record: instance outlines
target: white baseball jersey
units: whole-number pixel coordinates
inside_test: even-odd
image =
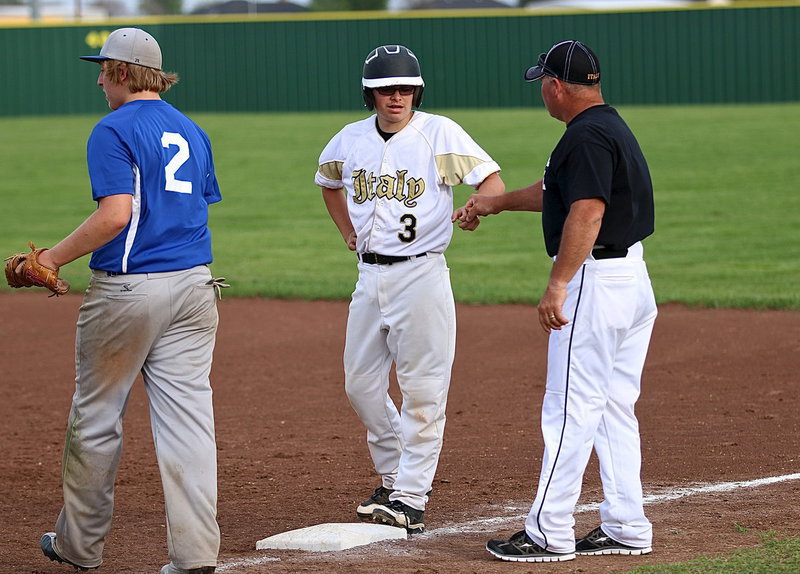
[[[315,181],[317,185],[333,189],[346,188],[349,214],[357,235],[356,251],[360,253],[371,252],[386,255],[414,255],[427,252],[443,253],[450,241],[453,231],[451,216],[453,209],[452,186],[464,183],[476,188],[490,174],[500,171],[500,167],[458,124],[446,117],[415,111],[409,123],[385,143],[376,128],[376,115],[348,125],[333,137],[321,154]]]
[[[459,125],[447,118],[415,111],[408,124],[385,141],[377,129],[376,115],[348,125],[332,138],[321,154],[315,181],[321,188],[345,189],[350,220],[357,234],[356,251],[391,256],[426,255],[391,264],[359,263],[359,278],[350,305],[344,354],[345,389],[351,404],[366,427],[368,447],[377,473],[381,476],[382,486],[391,490],[390,499],[424,511],[442,449],[447,397],[455,349],[456,315],[449,273],[444,254],[452,236],[453,186],[462,183],[476,187],[500,168]],[[394,404],[388,390],[392,362],[403,397],[400,411]]]

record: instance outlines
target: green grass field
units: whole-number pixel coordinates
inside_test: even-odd
[[[620,110],[639,138],[651,167],[656,191],[657,231],[646,243],[646,255],[659,302],[679,302],[702,306],[800,309],[797,281],[800,256],[796,219],[800,211],[798,141],[800,130],[800,104],[670,107],[628,107]],[[211,208],[216,257],[212,272],[226,277],[233,286],[225,295],[320,299],[348,299],[356,277],[355,257],[345,247],[329,217],[313,180],[318,154],[331,135],[345,123],[364,116],[358,113],[304,114],[193,114],[212,138],[224,201]],[[85,164],[85,141],[98,117],[0,118],[0,202],[0,254],[24,250],[28,240],[49,247],[74,229],[93,209]],[[456,231],[448,256],[457,300],[468,303],[536,302],[546,282],[550,263],[543,250],[539,214],[511,213],[486,219],[475,234]],[[549,153],[564,128],[540,107],[528,109],[442,112],[459,121],[500,163],[509,190],[539,179]],[[799,541],[765,535],[762,547],[677,565],[637,568],[635,574],[798,572]],[[87,286],[87,258],[67,266],[62,272],[77,292]],[[463,187],[456,192],[459,206],[471,192]]]
[[[628,574],[794,574],[800,571],[800,539],[777,537],[774,532],[763,533],[761,547],[755,548],[743,548],[725,555],[701,557],[684,563],[664,565],[651,565],[639,567],[629,571]]]
[[[620,110],[639,138],[650,164],[656,191],[657,231],[646,243],[646,255],[659,301],[718,307],[800,308],[798,289],[800,250],[794,217],[800,210],[797,135],[800,131],[800,103],[768,105],[668,107],[627,107]],[[215,246],[213,272],[231,280],[229,295],[321,299],[347,299],[356,278],[355,256],[346,249],[329,217],[313,180],[318,156],[325,143],[344,123],[364,117],[361,113],[307,113],[299,114],[193,114],[211,136],[224,200],[212,208],[211,222]],[[71,231],[93,210],[85,164],[85,142],[98,117],[2,118],[0,197],[3,206],[0,230],[0,253],[8,254],[25,249],[27,240],[48,247]],[[546,283],[550,262],[543,250],[539,214],[508,213],[486,219],[474,234],[456,230],[448,253],[456,299],[468,303],[536,302]],[[500,163],[509,190],[538,180],[549,154],[564,128],[537,105],[529,109],[441,111],[460,122]],[[62,273],[79,291],[89,279],[84,259],[67,266]],[[472,190],[462,185],[455,192],[459,206]]]

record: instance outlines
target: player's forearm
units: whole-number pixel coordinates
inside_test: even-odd
[[[124,230],[130,220],[132,207],[132,196],[126,194],[106,197],[100,200],[99,208],[90,215],[87,219],[65,238],[46,252],[44,261],[56,269],[100,248],[116,237],[120,232]]]
[[[494,196],[502,195],[505,191],[505,184],[497,171],[487,177],[477,188],[477,192],[481,195]]]
[[[347,207],[347,200],[345,195],[341,189],[321,188],[325,205],[328,212],[332,220],[338,229],[344,240],[350,247],[351,237],[354,233],[354,228],[350,219]]]

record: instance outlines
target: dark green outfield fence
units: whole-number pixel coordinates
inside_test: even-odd
[[[376,44],[404,43],[419,55],[426,83],[425,108],[517,107],[540,103],[538,90],[521,80],[524,69],[535,62],[538,54],[560,39],[581,39],[597,52],[602,65],[604,96],[614,104],[734,103],[800,101],[800,4],[761,7],[689,9],[658,11],[532,15],[518,10],[464,15],[411,13],[331,15],[322,14],[240,21],[203,20],[158,22],[128,21],[113,24],[0,28],[0,116],[102,112],[106,107],[96,82],[98,66],[78,59],[78,55],[97,54],[106,34],[118,26],[138,25],[148,30],[161,42],[166,69],[178,72],[182,80],[166,97],[185,111],[309,111],[352,110],[360,108],[359,82],[363,58]]]

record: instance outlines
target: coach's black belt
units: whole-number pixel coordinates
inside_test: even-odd
[[[616,258],[623,258],[627,256],[628,252],[628,248],[620,249],[612,249],[605,246],[595,246],[592,251],[592,255],[596,260]]]
[[[410,256],[394,256],[377,254],[368,252],[360,254],[358,256],[361,262],[368,264],[385,264],[390,265],[394,263],[402,262],[421,257],[424,257],[428,253],[423,253]]]

